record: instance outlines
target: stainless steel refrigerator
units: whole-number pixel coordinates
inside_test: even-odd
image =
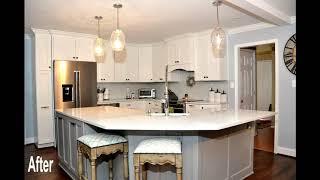
[[[55,109],[66,108],[84,107],[97,106],[97,67],[96,62],[67,61],[55,60],[53,64],[54,70],[54,89],[55,95]]]

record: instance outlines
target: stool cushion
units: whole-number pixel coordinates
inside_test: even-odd
[[[82,136],[78,138],[78,142],[79,141],[88,146],[91,148],[100,147],[100,146],[104,146],[121,143],[127,142],[127,141],[124,137],[116,135],[110,135],[102,133],[99,133],[95,134],[91,134]]]
[[[181,143],[179,140],[169,139],[160,138],[157,138],[153,139],[148,139],[141,142],[139,144],[135,150],[134,153],[152,153],[150,154],[157,153],[181,153]]]

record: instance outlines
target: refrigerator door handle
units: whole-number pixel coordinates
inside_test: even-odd
[[[74,76],[75,92],[75,99],[74,97],[75,101],[75,105],[76,109],[78,107],[80,107],[80,103],[79,92],[79,71],[74,71]]]

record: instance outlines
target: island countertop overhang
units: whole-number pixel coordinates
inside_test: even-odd
[[[82,122],[107,130],[161,130],[184,131],[220,130],[250,122],[260,119],[273,116],[277,113],[268,111],[244,110],[236,110],[238,111],[231,110],[216,112],[212,112],[209,110],[202,110],[198,112],[195,112],[187,116],[149,116],[144,111],[132,109],[106,106],[99,106],[95,107],[72,108],[66,109],[56,109],[57,115],[61,114]]]

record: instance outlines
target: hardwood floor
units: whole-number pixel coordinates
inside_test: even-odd
[[[37,149],[34,144],[30,144],[25,146],[25,180],[70,180],[69,176],[58,166],[57,152],[55,148],[49,147],[51,148]],[[296,162],[295,158],[279,155],[275,155],[272,153],[258,150],[254,150],[254,174],[245,179],[248,180],[270,180],[268,179],[277,180],[292,180],[296,179]],[[27,172],[30,156],[36,157],[41,155],[44,160],[54,160],[52,171],[51,173],[39,173]]]
[[[260,150],[266,151],[269,152],[273,152],[274,150],[274,128],[272,128],[268,127],[268,128],[259,129],[257,134],[254,139],[254,148]]]

